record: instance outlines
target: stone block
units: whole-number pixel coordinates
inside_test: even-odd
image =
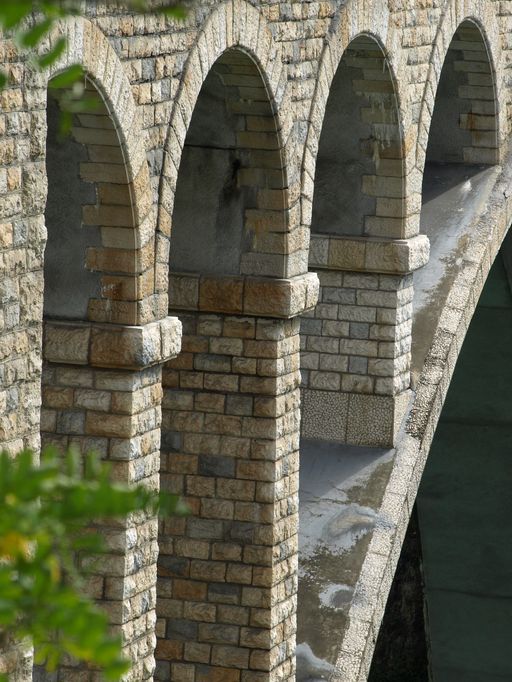
[[[346,434],[348,410],[348,395],[334,391],[326,391],[305,389],[302,393],[301,433],[304,438],[318,439],[339,442],[344,442]]]
[[[243,304],[243,279],[232,277],[218,278],[208,277],[204,277],[200,279],[199,300],[199,309],[203,311],[209,311],[222,312],[230,314],[242,313]]]
[[[197,276],[172,273],[169,277],[169,304],[170,308],[180,308],[193,310],[197,310],[199,302],[199,279]]]
[[[75,364],[82,365],[87,364],[89,356],[89,346],[91,335],[91,330],[89,324],[79,324],[51,322],[46,322],[44,328],[44,339],[43,346],[45,359],[49,362]]]

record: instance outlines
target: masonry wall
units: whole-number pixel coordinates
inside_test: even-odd
[[[512,3],[493,0],[389,3],[384,1],[260,2],[200,0],[181,24],[156,14],[136,15],[105,3],[88,3],[85,16],[60,28],[70,42],[60,65],[82,62],[109,120],[110,146],[121,159],[97,161],[97,174],[89,176],[96,200],[83,199],[82,225],[91,225],[91,240],[76,250],[92,285],[80,308],[78,329],[48,325],[43,344],[44,280],[56,289],[55,268],[44,257],[48,228],[46,147],[48,75],[36,74],[8,36],[0,40],[0,58],[11,80],[0,94],[0,442],[10,452],[40,445],[40,436],[63,443],[95,444],[126,480],[146,479],[157,486],[156,461],[162,435],[162,483],[189,497],[196,518],[160,528],[160,604],[156,603],[156,525],[152,519],[142,543],[151,568],[133,589],[129,563],[133,547],[117,547],[125,571],[117,582],[100,576],[95,592],[109,601],[107,582],[119,606],[139,595],[149,595],[142,631],[137,610],[112,622],[135,641],[140,636],[147,644],[143,652],[134,646],[134,679],[164,679],[172,668],[173,680],[214,680],[221,657],[235,680],[293,679],[293,609],[279,606],[293,601],[296,559],[279,555],[281,518],[292,530],[296,512],[299,317],[306,311],[302,326],[305,434],[318,437],[318,412],[311,402],[312,389],[332,408],[324,437],[361,443],[392,443],[408,396],[411,272],[426,262],[429,248],[418,234],[422,176],[435,97],[445,56],[458,25],[469,19],[479,28],[492,69],[464,70],[466,94],[494,105],[493,121],[459,119],[469,146],[490,164],[502,157],[512,99],[506,67],[510,59]],[[238,177],[236,190],[257,198],[238,222],[249,233],[241,245],[242,269],[214,274],[233,278],[219,284],[200,263],[182,273],[179,256],[170,255],[177,181],[197,98],[216,61],[229,50],[239,50],[251,62],[246,72],[241,57],[228,85],[243,102],[265,101],[265,114],[279,139],[280,176],[255,172],[245,187]],[[380,53],[367,72],[357,60],[358,97],[369,100],[392,76],[396,102],[393,141],[400,160],[399,175],[383,160],[379,169],[393,189],[382,194],[370,140],[379,125],[385,133],[390,110],[363,106],[355,112],[371,119],[353,121],[361,142],[361,179],[345,187],[365,195],[358,223],[327,239],[321,229],[309,241],[321,131],[333,78],[347,48],[358,45],[364,53],[368,34],[377,38]],[[78,155],[91,152],[91,137],[107,139],[99,124],[84,118],[74,132]],[[387,399],[385,427],[367,439],[368,422],[380,397]],[[7,652],[3,663],[14,679],[28,679],[27,667]],[[246,136],[245,160],[261,148],[268,129],[236,131],[259,133],[256,145]],[[235,451],[208,452],[218,440],[242,439]],[[201,586],[191,599],[179,570]],[[252,546],[265,547],[263,564],[248,557]],[[179,357],[180,329],[176,316],[186,323],[184,354]],[[233,530],[251,524],[250,537],[232,539]],[[238,309],[218,307],[227,296],[236,298]],[[246,453],[272,448],[271,465],[261,456]],[[474,28],[464,25],[460,39],[474,40]],[[154,674],[153,644],[157,635],[159,664]],[[259,125],[246,110],[237,122]],[[322,284],[320,305],[313,311],[318,289],[316,272]],[[47,295],[47,318],[57,316]],[[216,600],[231,591],[234,604]],[[208,457],[218,457],[218,468],[209,469]],[[160,426],[160,396],[164,399],[163,430]],[[276,338],[265,338],[268,329],[280,330]],[[476,63],[460,44],[464,61]],[[290,556],[297,556],[291,529]],[[197,634],[196,648],[183,644]],[[43,347],[47,356],[42,390]],[[249,600],[258,593],[264,606]],[[246,166],[262,170],[251,158]]]

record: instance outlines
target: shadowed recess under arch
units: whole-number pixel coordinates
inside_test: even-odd
[[[251,57],[241,50],[229,49],[217,60],[203,83],[186,137],[179,168],[172,224],[170,263],[171,272],[194,272],[221,275],[256,274],[271,274],[271,265],[285,256],[275,252],[275,246],[286,227],[283,165],[273,109],[260,71]]]
[[[45,212],[48,238],[45,254],[45,318],[135,324],[138,320],[138,299],[141,293],[153,289],[154,276],[153,259],[153,236],[151,228],[151,197],[147,187],[147,168],[142,166],[134,178],[128,162],[128,153],[120,136],[117,124],[96,84],[86,78],[86,96],[82,109],[73,114],[70,135],[59,137],[60,106],[58,90],[48,89],[48,115],[47,159],[48,195]]]
[[[491,62],[481,30],[473,21],[465,20],[457,29],[452,39],[445,58],[437,90],[429,134],[426,162],[493,164],[497,163],[499,153],[495,78]]]
[[[386,56],[377,41],[369,35],[361,35],[354,39],[347,48],[339,65],[331,86],[320,139],[316,168],[312,220],[312,232],[345,235],[399,236],[403,217],[403,154],[396,96],[392,75]]]
[[[414,274],[414,318],[412,348],[412,363],[413,381],[419,376],[433,336],[439,314],[458,271],[458,263],[467,242],[472,236],[476,224],[497,178],[499,155],[498,132],[498,115],[493,67],[481,30],[473,21],[466,20],[460,24],[453,37],[446,55],[438,86],[430,128],[422,186],[421,232],[429,237],[430,245],[430,259],[428,264]]]

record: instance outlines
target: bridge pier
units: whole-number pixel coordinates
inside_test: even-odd
[[[319,302],[315,310],[306,314],[301,323],[303,386],[302,436],[308,438],[371,446],[389,446],[394,444],[409,398],[413,288],[412,271],[427,263],[429,251],[427,237],[419,236],[406,240],[390,240],[319,235],[312,235],[310,266],[318,274],[321,286]]]
[[[316,282],[313,276],[277,281],[249,278],[171,276],[172,306],[189,301],[188,311],[175,307],[184,325],[183,353],[164,369],[162,488],[182,495],[192,511],[187,518],[163,521],[160,534],[157,667],[156,679],[179,681],[268,682],[272,680],[293,680],[296,623],[299,436],[299,320],[295,313],[316,301]],[[190,310],[190,290],[198,292],[197,310]]]

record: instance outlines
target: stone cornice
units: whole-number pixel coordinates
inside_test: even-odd
[[[428,262],[430,250],[429,238],[425,235],[420,235],[407,239],[383,239],[372,237],[358,237],[321,234],[312,234],[309,263],[310,267],[317,269],[370,272],[389,274],[405,275],[418,269]]]
[[[286,319],[301,315],[304,311],[312,309],[317,303],[319,287],[317,275],[313,272],[287,279],[262,278],[249,276],[201,275],[193,273],[172,273],[169,280],[169,305],[171,310],[176,309],[204,312],[282,318]]]
[[[164,363],[178,354],[180,350],[182,326],[180,321],[174,317],[168,317],[142,326],[114,325],[75,321],[48,320],[44,322],[44,358],[47,362],[117,369],[138,370]]]

